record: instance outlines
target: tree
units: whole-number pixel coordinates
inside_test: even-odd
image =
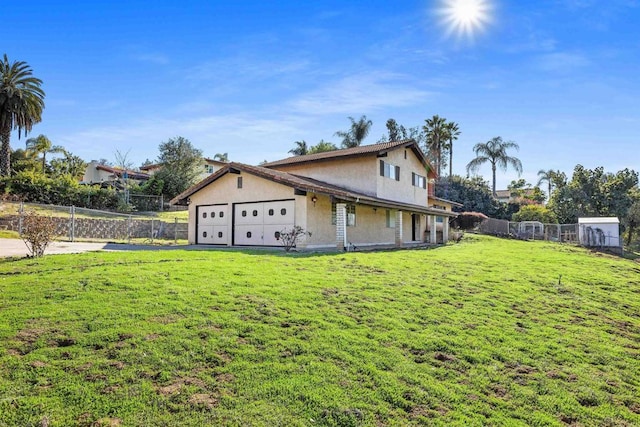
[[[512,220],[517,222],[528,221],[538,221],[547,224],[553,224],[557,223],[557,218],[553,212],[545,207],[541,205],[527,205],[521,207],[519,211],[512,215]]]
[[[308,154],[313,154],[325,152],[334,151],[338,149],[336,145],[330,142],[329,142],[322,140],[319,143],[314,146],[310,147],[308,151]]]
[[[453,175],[452,174],[453,154],[453,141],[457,140],[460,133],[459,127],[457,123],[453,122],[448,122],[446,125],[449,139],[449,143],[447,144],[446,148],[449,152],[449,176]]]
[[[625,223],[627,230],[627,246],[630,246],[633,240],[634,235],[640,226],[640,197],[637,197],[629,209],[626,216]]]
[[[195,183],[200,175],[203,162],[202,151],[193,147],[191,143],[188,139],[181,137],[176,137],[160,144],[159,147],[160,154],[158,158],[158,162],[161,166],[160,170],[154,175],[158,181],[162,181],[163,186],[162,193],[169,198],[172,198],[179,194]]]
[[[64,175],[68,175],[79,180],[84,175],[87,165],[87,163],[81,158],[65,150],[64,157],[53,159],[50,163],[53,177],[58,177]]]
[[[11,131],[17,128],[20,139],[23,131],[26,136],[32,129],[33,125],[41,121],[42,110],[44,109],[44,100],[45,94],[41,87],[42,81],[32,76],[32,70],[25,62],[19,61],[9,63],[6,53],[0,65],[0,176],[10,176],[11,172],[10,158],[11,154],[10,139]]]
[[[46,171],[46,153],[65,153],[65,149],[60,146],[54,146],[48,137],[42,134],[41,133],[38,137],[34,138],[30,138],[26,140],[26,147],[27,151],[32,153],[36,155],[42,154],[42,172],[45,173]]]
[[[498,202],[492,195],[487,181],[479,177],[465,178],[454,174],[453,176],[440,178],[439,183],[435,188],[435,193],[436,197],[444,198],[462,204],[462,207],[454,207],[453,209],[458,212],[479,212],[493,218],[506,219],[510,219],[510,214],[506,204]]]
[[[545,196],[539,187],[534,187],[524,179],[512,180],[510,184],[507,187],[510,196],[516,200],[518,204],[526,204],[535,203],[540,204],[544,202]]]
[[[297,156],[309,154],[308,152],[308,148],[307,144],[305,140],[300,140],[302,141],[296,141],[293,143],[297,146],[287,152],[295,156]]]
[[[504,141],[498,136],[485,143],[479,143],[474,146],[473,150],[477,157],[467,164],[466,168],[468,173],[475,172],[485,163],[490,162],[492,169],[492,191],[495,198],[496,194],[496,169],[499,168],[505,172],[510,164],[520,176],[522,172],[522,165],[520,159],[508,155],[506,151],[512,148],[519,151],[519,147],[515,142],[509,141]]]
[[[560,176],[561,172],[552,170],[551,169],[547,170],[540,169],[537,174],[539,178],[537,185],[538,187],[544,182],[546,182],[548,186],[548,193],[547,195],[550,199],[554,183]]]
[[[347,131],[338,131],[334,134],[342,139],[342,148],[351,148],[360,146],[362,142],[368,135],[372,125],[372,121],[367,119],[366,115],[364,115],[357,121],[352,117],[347,117],[351,122],[351,128]]]
[[[389,142],[402,140],[407,138],[407,131],[404,126],[400,125],[392,118],[389,118],[386,123],[386,127],[388,131],[388,140]]]
[[[441,170],[443,162],[443,144],[449,137],[449,132],[446,119],[435,114],[432,118],[425,120],[425,124],[423,127],[427,139],[426,148],[429,158],[434,162],[437,176],[441,176]]]
[[[575,223],[579,217],[590,216],[615,216],[622,219],[626,217],[628,211],[634,201],[634,196],[638,183],[638,173],[632,170],[626,169],[614,173],[605,173],[603,166],[591,170],[585,168],[581,165],[576,165],[571,181],[555,190],[549,202],[548,206],[556,215],[561,223]]]
[[[226,153],[216,153],[213,158],[215,160],[217,160],[223,162],[228,162],[228,153],[224,152]]]

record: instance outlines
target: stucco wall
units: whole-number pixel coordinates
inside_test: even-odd
[[[407,148],[394,150],[388,153],[387,157],[376,159],[376,171],[377,195],[378,197],[402,202],[425,206],[427,202],[427,189],[414,186],[412,180],[412,172],[427,178],[427,172],[412,150]],[[379,159],[396,166],[400,166],[400,181],[382,176],[380,175]],[[405,160],[405,152],[407,157]]]
[[[301,164],[276,166],[275,169],[290,173],[312,178],[365,194],[376,195],[376,183],[374,177],[376,173],[377,162],[375,160],[375,156],[368,156],[366,157],[354,157],[347,159],[333,159],[330,161],[324,161]]]
[[[295,224],[307,229],[306,218],[307,209],[306,196],[294,196],[294,188],[280,184],[246,173],[236,174],[228,173],[191,196],[189,207],[189,228],[188,235],[189,243],[194,244],[196,240],[196,206],[229,203],[229,219],[227,223],[227,235],[232,236],[232,204],[236,203],[291,199],[295,199]],[[243,177],[242,189],[237,188],[237,177]]]

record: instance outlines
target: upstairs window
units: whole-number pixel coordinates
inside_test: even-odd
[[[420,175],[415,173],[412,173],[412,178],[413,186],[414,186],[426,189],[426,177]]]
[[[204,165],[205,173],[212,174],[214,173],[214,166],[212,165],[206,164]]]
[[[394,180],[399,181],[400,179],[400,167],[391,164],[380,159],[380,176],[386,177]]]

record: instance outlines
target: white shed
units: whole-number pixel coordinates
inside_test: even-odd
[[[605,247],[609,248],[613,247],[617,248],[622,246],[620,235],[619,219],[616,217],[586,217],[578,219],[579,229],[579,240],[581,245],[588,247]]]

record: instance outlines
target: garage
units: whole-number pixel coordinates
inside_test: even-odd
[[[228,204],[216,204],[212,205],[201,205],[196,207],[197,217],[197,227],[196,244],[227,245],[229,242],[228,223],[229,219],[228,208]]]
[[[234,245],[263,246],[280,246],[279,236],[281,231],[285,229],[291,230],[295,223],[295,200],[280,200],[278,201],[271,201],[251,203],[244,203],[234,204]]]

